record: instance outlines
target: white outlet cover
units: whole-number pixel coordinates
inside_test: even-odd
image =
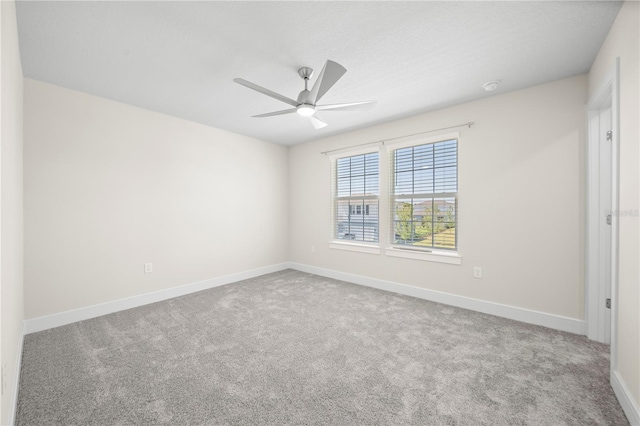
[[[480,267],[474,267],[473,274],[475,279],[476,278],[482,278],[482,268]]]

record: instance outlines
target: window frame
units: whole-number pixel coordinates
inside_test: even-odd
[[[458,132],[437,134],[429,137],[409,137],[394,143],[386,145],[387,157],[387,169],[389,185],[386,196],[388,197],[389,217],[387,222],[389,238],[385,253],[388,256],[455,264],[461,264],[459,235],[460,235],[459,205],[460,197],[459,179],[460,159],[459,155],[460,137]],[[455,198],[455,248],[450,249],[435,247],[419,247],[395,243],[395,205],[396,199],[394,180],[395,172],[394,165],[395,151],[402,149],[441,142],[456,140],[456,191],[449,193],[424,193],[412,194],[419,198],[435,199],[442,198]]]
[[[393,224],[392,182],[393,176],[391,151],[402,148],[455,139],[457,140],[457,180],[459,185],[460,155],[461,138],[459,132],[442,132],[422,137],[410,136],[396,139],[392,142],[380,142],[377,146],[371,145],[354,149],[346,148],[326,154],[330,161],[330,213],[329,248],[339,250],[376,255],[382,254],[391,258],[399,258],[456,265],[462,265],[461,245],[459,240],[460,230],[460,218],[456,210],[456,237],[457,249],[442,250],[429,248],[423,249],[393,244],[391,237],[394,231]],[[336,167],[336,159],[364,154],[378,152],[379,164],[378,184],[379,188],[378,201],[378,243],[373,243],[340,239],[335,239],[336,217],[334,193],[337,182]],[[456,209],[460,201],[460,189],[457,187],[456,198],[457,202]]]

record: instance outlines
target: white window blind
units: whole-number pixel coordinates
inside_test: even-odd
[[[457,139],[441,141],[391,150],[391,195],[392,241],[397,246],[409,246],[413,248],[456,250],[458,245],[457,238],[457,194],[458,190],[457,175]]]
[[[341,240],[351,240],[363,242],[378,242],[379,228],[379,152],[372,152],[363,154],[337,158],[332,162],[333,190],[333,238]]]

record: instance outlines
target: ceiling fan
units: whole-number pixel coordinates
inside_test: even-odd
[[[321,111],[342,111],[365,110],[375,105],[376,101],[368,101],[334,104],[320,105],[316,104],[344,74],[347,70],[339,64],[331,60],[327,60],[323,68],[312,89],[308,91],[308,85],[309,79],[313,74],[313,69],[308,67],[302,67],[297,72],[304,81],[305,87],[299,94],[297,100],[294,100],[257,85],[241,78],[234,78],[234,82],[291,105],[293,108],[252,116],[254,117],[267,117],[295,113],[309,118],[315,129],[319,129],[328,126],[326,122],[317,116],[316,112]]]

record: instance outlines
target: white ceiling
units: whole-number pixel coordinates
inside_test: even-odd
[[[609,1],[437,2],[174,2],[18,1],[17,12],[23,72],[28,77],[281,144],[292,145],[455,104],[581,74],[588,71],[622,3]],[[316,131],[306,119],[295,114],[264,118],[250,118],[254,115],[289,108],[285,104],[232,82],[238,76],[294,99],[304,86],[296,70],[303,65],[314,68],[317,76],[326,59],[334,60],[349,70],[320,103],[378,100],[377,108],[364,112],[325,111],[321,115],[330,125]],[[485,93],[481,86],[488,80],[502,80],[497,92]]]

